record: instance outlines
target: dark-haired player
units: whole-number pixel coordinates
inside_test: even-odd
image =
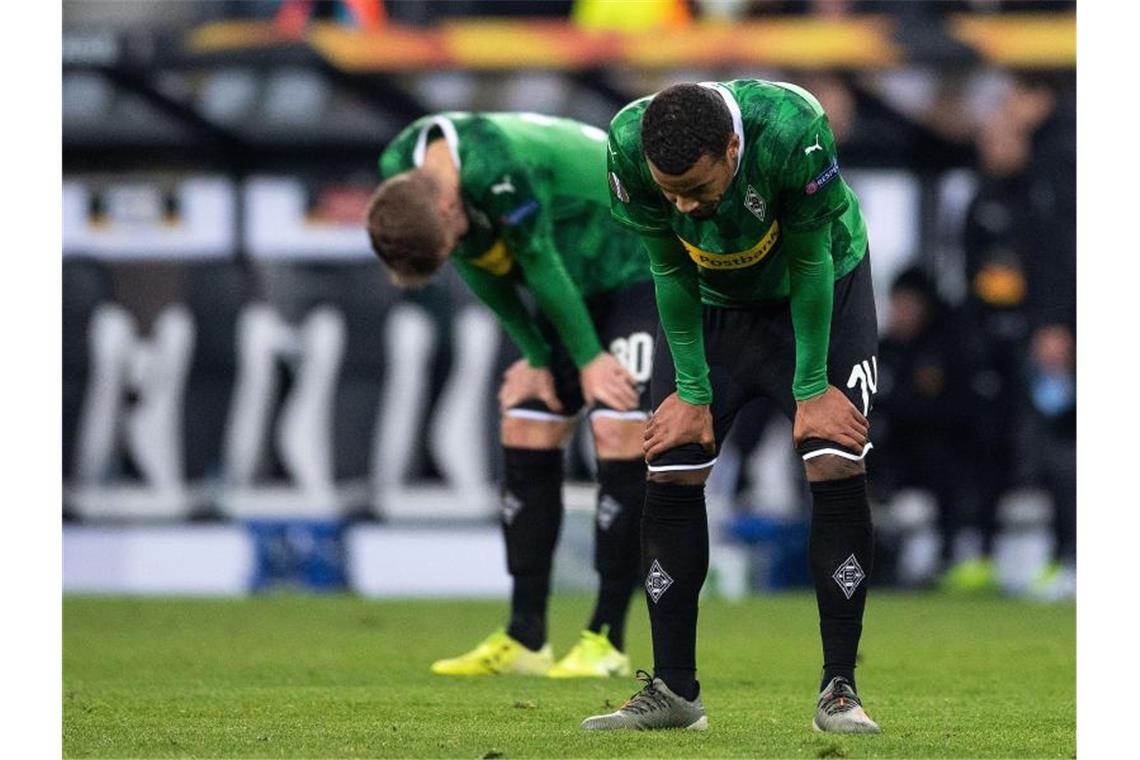
[[[707,722],[696,678],[695,647],[699,593],[709,565],[704,485],[737,410],[758,395],[771,399],[794,423],[794,437],[813,495],[809,556],[818,602],[824,669],[813,724],[818,731],[878,732],[857,697],[854,672],[872,553],[872,531],[863,459],[870,447],[866,420],[877,385],[877,329],[864,224],[855,195],[841,177],[833,137],[823,110],[811,93],[792,85],[753,80],[677,85],[627,105],[612,121],[609,139],[609,179],[613,217],[640,234],[650,256],[665,343],[657,353],[651,384],[654,412],[645,437],[649,476],[642,531],[642,560],[651,621],[655,668],[644,688],[615,713],[585,720],[584,729],[706,728]]]
[[[509,623],[463,655],[435,662],[433,672],[452,675],[515,673],[559,677],[629,675],[623,635],[629,600],[638,582],[638,533],[646,479],[642,443],[648,407],[648,379],[657,320],[646,258],[635,235],[614,224],[607,206],[605,132],[577,122],[532,114],[441,114],[422,118],[403,130],[383,153],[379,165],[384,179],[370,202],[366,222],[374,249],[398,286],[422,285],[448,260],[497,317],[523,356],[507,370],[499,394],[505,468],[501,520],[513,584]],[[595,534],[595,565],[601,579],[595,611],[577,645],[556,664],[547,640],[546,617],[552,558],[562,520],[563,448],[581,409],[587,405],[598,458],[599,495]],[[519,294],[528,290],[541,313],[532,315]]]

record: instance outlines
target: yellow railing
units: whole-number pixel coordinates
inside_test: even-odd
[[[883,16],[862,16],[844,20],[804,19],[755,20],[736,24],[705,22],[650,32],[620,32],[585,30],[567,22],[508,20],[474,20],[446,23],[429,30],[390,26],[379,32],[367,32],[328,22],[312,23],[300,38],[289,37],[269,22],[222,22],[199,27],[188,36],[187,47],[191,52],[235,51],[290,44],[307,44],[337,66],[350,71],[383,71],[437,68],[483,70],[526,68],[565,70],[604,66],[647,68],[729,65],[807,69],[828,68],[877,69],[922,62],[922,50],[908,50],[895,39],[893,19]],[[948,34],[979,52],[981,59],[1000,66],[1073,68],[1076,61],[1076,15],[1047,13],[998,16],[953,16],[947,23]]]

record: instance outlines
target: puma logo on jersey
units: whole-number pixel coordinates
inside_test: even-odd
[[[512,193],[516,191],[511,181],[510,175],[504,175],[502,181],[490,187],[492,194],[497,195],[505,193]]]
[[[823,149],[819,142],[819,135],[817,134],[815,139],[815,143],[809,146],[804,149],[804,154],[808,155],[814,151]]]

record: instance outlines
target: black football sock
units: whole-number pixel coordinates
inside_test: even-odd
[[[856,683],[854,674],[867,590],[867,579],[872,570],[873,534],[864,473],[850,478],[810,483],[813,503],[809,545],[809,558],[817,597],[824,662],[821,690],[837,675]]]
[[[640,529],[646,486],[646,466],[643,456],[633,459],[602,459],[598,461],[599,492],[595,524],[595,541],[594,564],[600,578],[598,598],[588,629],[596,633],[605,629],[608,640],[620,651],[624,651],[624,631],[630,598],[640,578]]]
[[[539,651],[546,641],[546,618],[553,553],[557,542],[563,514],[562,494],[563,462],[561,450],[538,450],[504,447],[505,474],[502,498],[501,523],[505,538],[508,570],[513,580],[510,621],[507,633],[531,650]]]
[[[695,652],[699,594],[707,573],[709,559],[708,530],[703,485],[683,485],[670,483],[648,482],[642,524],[642,565],[652,632],[655,674],[675,693],[689,701],[700,692],[696,677]]]

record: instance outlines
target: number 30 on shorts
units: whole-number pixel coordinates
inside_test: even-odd
[[[609,351],[630,373],[636,382],[641,383],[649,380],[652,370],[653,338],[650,334],[643,332],[637,332],[625,337],[618,337],[610,343]]]

